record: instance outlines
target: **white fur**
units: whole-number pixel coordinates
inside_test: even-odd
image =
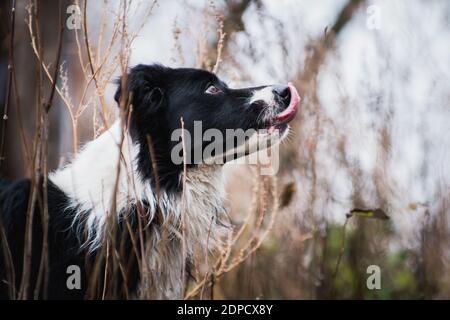
[[[250,98],[250,104],[251,104],[257,101],[262,101],[266,103],[268,107],[274,107],[276,104],[275,96],[273,92],[273,86],[269,86],[262,89],[260,89],[253,91],[253,95]]]
[[[149,252],[151,270],[158,275],[158,282],[154,289],[156,298],[181,298],[182,292],[181,270],[183,253],[180,239],[182,215],[184,212],[186,254],[192,254],[195,247],[200,246],[206,250],[214,248],[226,230],[221,223],[226,217],[224,210],[224,184],[221,168],[217,166],[200,166],[196,169],[188,170],[186,178],[185,199],[181,199],[181,194],[170,194],[163,191],[159,198],[159,203],[164,219],[173,240],[168,242],[166,250],[155,250],[161,237],[153,227],[154,233],[146,248]],[[87,231],[86,243],[92,251],[102,244],[105,223],[111,207],[117,177],[119,158],[119,146],[122,135],[122,127],[120,122],[116,122],[111,128],[96,139],[90,142],[78,153],[70,164],[50,174],[50,180],[70,198],[69,208],[77,209],[74,221],[83,221]],[[157,198],[148,181],[144,182],[138,173],[136,159],[140,147],[133,143],[129,134],[125,132],[121,153],[115,211],[120,217],[132,205],[145,200],[149,204],[148,223],[152,221],[156,205]]]

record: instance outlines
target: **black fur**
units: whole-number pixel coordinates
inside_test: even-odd
[[[78,290],[68,290],[66,286],[66,269],[68,265],[76,264],[81,267],[85,266],[84,252],[80,249],[80,243],[72,229],[71,217],[74,213],[65,209],[69,199],[55,186],[49,181],[48,188],[49,230],[49,266],[51,271],[49,281],[49,297],[54,299],[63,298],[82,298],[82,292]],[[22,272],[27,207],[30,193],[31,183],[29,178],[9,184],[2,189],[0,197],[3,227],[8,236],[8,243],[13,259],[13,263],[15,268],[16,288],[19,288]],[[37,207],[33,215],[33,226],[32,251],[30,283],[36,283],[42,249],[43,232],[41,214],[38,203],[36,202]],[[7,293],[6,273],[3,255],[0,259],[0,277],[3,281],[0,285],[0,298],[4,299],[8,298]],[[28,291],[28,297],[32,297],[35,288],[32,284]],[[42,188],[38,188],[40,197],[42,200]]]
[[[88,285],[87,278],[93,271],[93,266],[100,257],[101,251],[89,252],[83,245],[83,239],[80,238],[78,230],[84,228],[73,221],[74,209],[67,209],[68,199],[65,194],[49,180],[48,185],[48,206],[49,220],[48,229],[49,275],[47,292],[39,290],[38,297],[52,299],[82,299],[88,297],[101,297],[97,288],[92,295],[87,292]],[[15,269],[16,288],[19,288],[22,274],[27,207],[30,193],[31,183],[29,178],[12,183],[3,183],[0,198],[2,217],[2,223],[8,237],[8,243]],[[42,211],[41,207],[43,196],[41,179],[38,186],[39,197],[33,214],[31,271],[27,298],[33,298],[35,292],[41,258],[43,238]],[[132,293],[136,288],[139,274],[134,254],[128,254],[127,269],[133,271],[128,273],[131,276],[127,280],[127,288],[121,287],[124,283],[120,273],[117,280],[119,284],[115,297],[125,297],[125,290]],[[66,268],[71,265],[79,266],[81,270],[81,290],[67,288],[66,282],[69,275]],[[115,231],[119,240],[117,247],[122,246],[121,251],[132,252],[130,239],[122,223],[117,223]],[[4,257],[0,256],[0,299],[8,299],[8,288]],[[137,226],[131,218],[130,224],[135,231]],[[98,287],[102,286],[102,277],[99,277]],[[130,211],[135,211],[136,207],[131,207]],[[104,268],[104,259],[100,265]]]

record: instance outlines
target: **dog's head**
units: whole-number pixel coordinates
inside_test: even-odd
[[[184,148],[192,161],[188,164],[197,165],[199,158],[194,153],[202,154],[211,142],[223,146],[221,153],[214,149],[212,153],[216,159],[227,152],[233,154],[235,158],[252,152],[246,145],[242,153],[242,145],[252,139],[264,148],[280,141],[287,133],[288,123],[295,116],[300,99],[296,90],[291,84],[235,89],[230,88],[214,74],[204,70],[185,68],[176,69],[155,65],[139,65],[131,69],[127,77],[128,91],[132,99],[131,130],[133,139],[143,147],[139,161],[141,165],[148,165],[149,158],[147,142],[151,137],[159,171],[164,176],[168,172],[176,171],[180,164],[173,160],[173,150],[180,146],[180,135],[173,135],[184,126]],[[229,144],[230,130],[245,132],[245,142],[235,138]],[[122,90],[120,86],[114,98],[119,101]],[[261,144],[262,139],[269,143]],[[200,162],[206,159],[200,157]],[[221,134],[223,139],[217,137]]]

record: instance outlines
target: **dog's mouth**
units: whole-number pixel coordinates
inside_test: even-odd
[[[300,102],[300,97],[296,89],[290,81],[288,84],[289,91],[284,99],[289,101],[288,106],[282,111],[272,117],[264,127],[265,134],[272,134],[276,130],[278,130],[280,134],[284,133],[288,127],[288,123],[293,120],[298,111],[299,106]]]

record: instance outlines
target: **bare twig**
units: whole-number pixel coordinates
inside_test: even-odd
[[[187,170],[187,151],[185,141],[184,130],[184,121],[182,116],[180,120],[182,132],[181,137],[182,141],[183,157],[183,167],[182,190],[182,197],[181,202],[182,200],[181,211],[181,228],[182,240],[181,238],[182,244],[182,268],[181,272],[182,276],[182,291],[184,294],[185,288],[185,278],[187,253],[186,234],[185,216],[186,212],[186,192]]]
[[[104,96],[103,89],[102,91],[100,87],[96,75],[96,73],[91,55],[91,50],[89,42],[87,24],[87,8],[88,0],[85,0],[83,15],[84,36],[88,59],[92,77],[94,80],[95,87],[100,100],[102,110],[101,114],[105,127],[109,127],[107,115],[107,109],[106,102]]]
[[[0,149],[0,169],[1,169],[4,161],[5,155],[5,140],[9,106],[11,95],[12,78],[13,74],[14,60],[14,50],[15,28],[16,4],[16,0],[12,0],[11,11],[11,19],[10,40],[9,47],[8,70],[8,77],[6,93],[6,98],[3,115],[2,119],[3,123],[1,134]]]
[[[38,190],[40,179],[40,165],[39,163],[41,152],[42,109],[41,105],[42,101],[41,93],[42,87],[42,68],[39,64],[36,71],[38,92],[36,104],[37,109],[36,120],[36,131],[33,149],[33,154],[31,168],[32,168],[31,185],[31,190],[29,197],[26,219],[25,234],[25,240],[23,256],[23,262],[21,282],[18,297],[24,300],[28,298],[29,289],[32,248],[33,232],[33,224],[35,207],[38,196]],[[42,56],[42,45],[40,32],[39,13],[39,7],[36,0],[32,3],[30,0],[29,4],[30,20],[33,16],[36,30],[36,34],[37,50],[40,56]]]
[[[49,127],[48,114],[52,105],[58,78],[64,31],[64,23],[61,17],[62,5],[61,0],[59,0],[59,23],[60,27],[58,41],[58,48],[55,65],[55,70],[53,78],[53,82],[48,100],[44,105],[43,124],[43,149],[42,153],[43,169],[43,183],[42,187],[43,195],[43,210],[42,214],[43,236],[43,243],[41,255],[41,260],[38,274],[38,278],[35,289],[34,298],[38,299],[40,293],[42,280],[43,282],[44,294],[44,298],[46,298],[48,285],[49,273],[49,261],[48,238],[49,212],[48,203],[48,151]]]

